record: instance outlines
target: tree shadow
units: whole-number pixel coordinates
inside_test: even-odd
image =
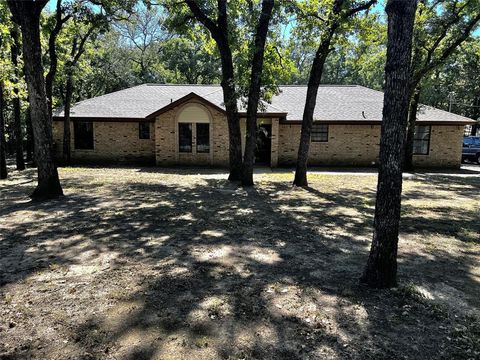
[[[72,309],[60,321],[62,331],[59,336],[69,342],[62,347],[26,348],[21,354],[49,358],[70,350],[75,357],[142,359],[175,357],[182,358],[260,358],[271,359],[399,357],[403,356],[419,358],[442,356],[455,349],[438,346],[446,342],[443,326],[451,320],[432,315],[429,305],[408,300],[393,291],[372,291],[359,285],[358,279],[368,254],[372,229],[374,192],[350,189],[326,194],[316,188],[296,189],[282,182],[268,183],[258,188],[245,190],[220,179],[205,179],[189,184],[131,182],[121,185],[101,183],[101,194],[88,190],[96,184],[64,183],[78,190],[66,198],[40,204],[8,204],[0,210],[0,215],[24,220],[2,226],[1,252],[8,255],[2,259],[0,291],[8,291],[33,278],[35,291],[44,290],[41,297],[33,300],[35,306],[46,300]],[[479,307],[474,295],[480,290],[478,281],[472,272],[478,265],[478,254],[457,254],[442,250],[429,255],[407,246],[399,255],[401,280],[431,285],[431,293],[446,297],[454,289],[468,307]],[[438,213],[437,225],[451,215],[446,210]],[[450,273],[442,279],[437,278],[441,269],[450,269]],[[414,217],[404,219],[407,225],[416,221]],[[471,191],[466,182],[459,191]],[[45,316],[46,328],[53,317]],[[439,290],[438,283],[450,286]],[[449,228],[439,233],[445,235]]]

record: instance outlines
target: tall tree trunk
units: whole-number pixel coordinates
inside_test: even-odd
[[[3,82],[0,79],[0,179],[7,179],[8,173],[6,163],[6,148],[5,133],[4,110]],[[0,47],[2,41],[0,36]]]
[[[257,27],[254,42],[254,47],[251,70],[250,83],[247,108],[246,141],[243,165],[242,178],[242,186],[253,186],[253,169],[255,154],[257,127],[257,113],[260,96],[261,84],[264,59],[265,45],[270,21],[274,4],[274,0],[263,0],[261,14]]]
[[[48,41],[48,46],[49,60],[50,64],[49,69],[45,79],[46,85],[46,94],[48,102],[49,115],[52,116],[53,102],[53,86],[55,78],[57,71],[58,63],[58,59],[56,51],[56,40],[64,24],[72,17],[71,14],[66,16],[65,18],[62,18],[63,11],[62,10],[62,0],[57,0],[55,18],[55,25],[50,34]]]
[[[301,132],[296,167],[295,176],[293,184],[297,186],[308,186],[307,173],[308,157],[311,138],[311,132],[313,124],[313,116],[316,105],[317,96],[322,77],[325,64],[330,51],[332,40],[339,26],[349,18],[361,11],[368,10],[372,5],[376,3],[376,0],[371,0],[359,5],[346,9],[344,7],[346,0],[334,0],[330,14],[328,18],[325,22],[329,24],[322,37],[316,52],[310,72],[306,98],[303,115]]]
[[[404,171],[413,171],[414,169],[413,159],[414,143],[414,139],[416,123],[417,115],[421,90],[418,86],[414,91],[412,99],[410,103],[409,115],[408,120],[408,125],[406,131],[405,156],[404,167]]]
[[[65,94],[64,117],[64,125],[63,148],[63,160],[66,165],[71,165],[71,140],[70,125],[71,121],[70,116],[71,105],[73,90],[73,77],[70,72],[67,77]]]
[[[385,72],[385,86],[383,118],[381,130],[380,157],[376,202],[373,239],[369,257],[361,281],[372,287],[379,288],[396,286],[398,237],[401,203],[402,179],[402,164],[404,152],[405,132],[408,115],[410,64],[411,56],[413,27],[417,2],[416,0],[389,0],[386,7],[386,11],[388,15],[388,34],[387,57]]]
[[[35,163],[34,154],[34,139],[31,118],[30,106],[29,106],[26,111],[26,135],[27,139],[26,150],[26,161],[28,162],[32,162],[35,167]]]
[[[325,63],[328,55],[332,37],[335,30],[333,30],[321,43],[318,48],[311,68],[307,90],[306,102],[305,103],[303,115],[301,132],[296,167],[295,176],[293,184],[297,186],[308,186],[307,175],[307,168],[308,158],[311,136],[311,132],[313,124],[313,116],[316,104],[318,90],[321,80]]]
[[[470,114],[470,118],[471,118],[477,121],[476,123],[472,125],[471,130],[471,136],[476,136],[479,128],[480,128],[479,123],[480,125],[480,95],[478,95],[475,99],[473,104],[474,106]],[[480,91],[478,90],[476,91],[477,95]]]
[[[38,185],[30,197],[35,200],[42,200],[59,197],[63,194],[53,156],[53,141],[51,120],[48,109],[43,71],[40,37],[40,15],[42,10],[46,4],[48,0],[30,1],[22,1],[8,0],[7,2],[13,16],[14,21],[20,25],[22,33],[25,75],[28,91],[35,145],[35,158],[37,162],[38,170]]]
[[[25,170],[25,165],[23,149],[23,135],[21,119],[21,107],[18,87],[20,76],[18,66],[18,59],[20,43],[18,25],[14,24],[11,31],[11,35],[13,42],[11,46],[11,58],[14,69],[14,78],[12,82],[14,83],[13,111],[14,121],[14,132],[16,156],[16,166],[17,170]]]
[[[242,168],[242,159],[241,136],[237,102],[237,94],[235,84],[234,70],[232,56],[229,39],[229,34],[227,10],[227,0],[217,0],[218,14],[216,22],[209,18],[205,12],[200,8],[195,0],[185,0],[186,3],[197,20],[203,24],[210,32],[218,47],[220,54],[222,66],[222,80],[221,82],[228,125],[229,137],[229,166],[230,168],[229,181],[237,181],[241,180]]]
[[[228,45],[224,44],[222,40],[220,40],[221,44],[217,43],[221,53],[222,73],[222,77],[221,84],[223,91],[228,127],[229,135],[229,181],[241,181],[242,163],[242,155],[241,138],[240,123],[237,102],[237,96],[235,86],[233,61],[231,51]]]

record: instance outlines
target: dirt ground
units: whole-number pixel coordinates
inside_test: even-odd
[[[98,168],[62,168],[60,173],[66,197],[45,203],[30,203],[27,196],[35,187],[34,170],[12,174],[11,179],[0,183],[0,359],[411,359],[480,359],[480,178],[417,174],[405,180],[399,253],[399,287],[375,292],[357,282],[367,259],[372,230],[376,176],[369,174],[311,174],[309,189],[291,188],[292,172],[256,174],[257,187],[245,190],[227,182],[225,173],[210,170],[141,168],[108,169]]]

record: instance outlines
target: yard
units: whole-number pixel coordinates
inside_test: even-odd
[[[286,172],[256,174],[257,188],[245,190],[228,183],[223,173],[205,170],[142,168],[107,169],[97,168],[64,168],[59,171],[67,197],[46,203],[30,203],[26,196],[35,186],[33,169],[21,175],[14,172],[10,180],[0,182],[0,359],[34,358],[39,359],[428,359],[480,359],[480,176],[467,177],[418,174],[405,180],[399,256],[399,287],[391,290],[373,291],[357,283],[367,258],[371,239],[376,175],[312,174],[310,189],[291,188],[292,173]]]

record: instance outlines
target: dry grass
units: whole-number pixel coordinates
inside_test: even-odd
[[[479,293],[480,289],[480,178],[431,175],[418,175],[405,181],[399,255],[399,288],[374,292],[357,284],[367,256],[371,237],[376,175],[310,175],[310,189],[291,188],[291,172],[256,174],[257,188],[245,190],[227,182],[222,172],[201,170],[67,168],[60,171],[66,197],[42,204],[30,203],[25,196],[34,188],[32,169],[0,183],[0,359],[30,358],[49,359],[238,359],[443,358],[474,359],[480,357]]]

